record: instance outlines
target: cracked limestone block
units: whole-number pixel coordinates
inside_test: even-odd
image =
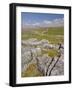
[[[39,48],[22,48],[21,51],[21,55],[22,63],[28,63],[29,62],[34,58],[40,55],[41,55],[41,49]]]
[[[51,72],[51,76],[64,75],[64,62],[61,60],[59,60]]]
[[[42,53],[41,48],[37,47],[39,48],[36,48],[37,56],[40,56]]]
[[[21,69],[23,72],[23,69],[27,67],[27,64],[31,62],[32,58],[31,55],[30,48],[26,48],[22,47],[21,50]],[[25,67],[24,68],[24,66],[25,66]]]
[[[37,62],[38,70],[42,72],[45,77],[46,75],[47,68],[51,61],[51,60],[52,59],[47,56],[41,56],[43,57],[38,57],[36,58]]]
[[[49,41],[45,39],[43,39],[40,41],[42,45],[45,44],[49,44]]]
[[[33,58],[41,55],[42,53],[41,54],[41,49],[39,48],[31,48],[31,51]]]
[[[22,57],[21,60],[22,58],[21,65],[22,70],[23,70],[25,65],[25,68],[28,64],[29,63],[30,63],[32,59],[31,58],[31,53],[29,51],[25,53],[20,57]]]
[[[34,43],[38,41],[36,40],[38,39],[33,38],[26,40],[22,40],[22,45],[29,47],[30,46],[35,46],[36,44]]]
[[[30,52],[30,49],[28,50],[28,49],[24,49],[24,48],[21,50],[21,59],[23,64],[25,64],[29,62],[32,60],[32,57],[31,57],[31,52]],[[24,49],[24,50],[23,49]]]
[[[47,69],[48,69],[47,72],[47,76],[50,76],[51,74],[52,69],[54,68],[56,63],[57,63],[58,59],[58,57],[54,57],[53,59],[52,57],[52,61],[50,65]]]
[[[54,45],[50,44],[43,44],[43,48],[48,49],[54,49]]]
[[[64,49],[62,47],[60,50],[61,55],[65,54],[64,53]]]
[[[33,63],[31,62],[36,63],[36,57],[40,55],[41,55],[41,49],[39,48],[31,48],[33,47],[30,48],[26,47],[28,48],[23,48],[22,46],[21,53],[21,65],[22,71],[29,65],[27,64]]]

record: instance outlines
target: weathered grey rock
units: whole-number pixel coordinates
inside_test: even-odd
[[[63,61],[61,61],[59,57],[53,57],[55,58],[47,57],[38,57],[37,60],[38,71],[39,69],[43,74],[45,76],[60,75],[63,75],[64,73],[64,65]]]
[[[51,72],[51,76],[62,75],[64,75],[64,62],[60,60],[58,62]]]
[[[21,53],[22,63],[29,63],[27,62],[32,61],[30,60],[34,58],[32,57],[36,57],[40,55],[41,55],[41,49],[39,48],[30,48],[26,47],[28,48],[23,48],[21,49]]]
[[[59,50],[59,45],[53,45],[48,42],[49,41],[44,39],[39,41],[36,39],[32,38],[27,40],[22,41],[21,56],[21,61],[22,59],[21,64],[21,66],[22,72],[26,70],[29,65],[33,63],[37,64],[37,67],[39,71],[43,73],[44,76],[48,76],[63,75],[64,73],[64,48],[60,48]],[[42,50],[45,49],[57,49],[59,52],[61,56],[58,61],[57,63],[57,61],[58,57],[56,57],[52,58],[46,55],[42,55]],[[56,66],[55,64],[56,62]]]
[[[54,47],[54,45],[50,44],[43,44],[42,47],[46,49],[53,49]]]
[[[27,63],[31,61],[32,60],[31,53],[30,49],[26,48],[22,48],[21,51],[21,55],[22,65]]]
[[[39,42],[41,42],[41,44],[49,44],[49,41],[45,39],[43,39]]]
[[[36,39],[32,39],[34,38],[22,41],[22,45],[30,47],[28,46],[35,46],[33,47],[38,46],[42,48],[43,47],[44,48],[49,47],[47,48],[52,48],[54,46],[50,44],[49,45],[49,41],[45,39],[39,41]]]
[[[30,47],[30,46],[35,47],[40,46],[42,48],[51,49],[56,48],[54,49],[59,49],[60,46],[60,49],[64,49],[64,45],[62,44],[58,45],[60,44],[56,45],[50,44],[48,40],[44,39],[43,39],[39,41],[35,38],[30,38],[32,39],[24,40],[22,41],[22,45]]]
[[[30,63],[24,64],[22,68],[21,66],[21,71],[24,72],[26,71],[29,66],[29,65],[34,64],[36,64],[36,60],[34,58]]]
[[[58,60],[59,60],[58,57],[54,57],[56,58],[52,58],[52,62],[48,68],[46,69],[48,69],[47,72],[47,76],[50,76],[51,74],[52,69],[54,68]]]
[[[39,48],[29,48],[25,47],[27,48],[22,47],[21,52],[21,61],[22,59],[21,64],[22,68],[21,66],[23,72],[25,69],[25,67],[26,69],[28,65],[32,62],[34,62],[35,64],[36,60],[35,58],[41,55],[41,49]]]
[[[36,58],[37,62],[38,70],[42,72],[44,76],[45,74],[46,76],[46,70],[47,72],[48,64],[49,66],[51,62],[51,58],[47,56],[41,56],[43,57],[38,57]]]
[[[41,55],[41,49],[39,48],[32,48],[31,50],[33,57],[36,57]]]
[[[62,47],[60,50],[61,55],[64,55],[64,49]]]

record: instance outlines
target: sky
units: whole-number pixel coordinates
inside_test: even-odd
[[[22,27],[24,27],[28,28],[29,26],[29,28],[36,27],[55,27],[64,26],[64,15],[62,14],[58,14],[44,13],[32,13],[26,12],[22,12],[21,15],[21,21]]]

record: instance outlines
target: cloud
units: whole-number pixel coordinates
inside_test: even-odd
[[[31,28],[40,27],[40,23],[37,22],[33,23],[27,23],[27,22],[23,24],[23,28]]]
[[[55,19],[54,22],[57,23],[64,23],[64,18],[58,18],[60,19]]]
[[[49,21],[51,20],[45,20],[41,22],[28,23],[25,23],[25,26],[28,27],[57,27],[64,26],[64,18],[59,18],[57,19],[56,17],[56,19]]]
[[[55,27],[64,26],[64,18],[58,18],[57,20],[57,18],[51,21],[47,20],[46,20],[43,22],[44,26],[51,27]]]
[[[23,25],[30,26],[39,26],[41,24],[37,22],[33,23],[26,23]]]
[[[60,26],[64,26],[64,18],[58,18],[60,19],[55,19],[53,23],[55,24],[53,25]]]
[[[31,25],[35,26],[39,26],[41,24],[37,22]]]
[[[53,22],[51,21],[45,20],[44,23],[47,24],[51,24]]]

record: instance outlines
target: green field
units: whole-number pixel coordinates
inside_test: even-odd
[[[26,30],[22,30],[21,37],[22,40],[27,40],[31,38],[35,38],[39,40],[45,39],[49,41],[51,44],[55,44],[55,45],[59,43],[64,43],[64,28],[62,27],[56,27],[52,28],[42,28],[34,29],[30,30],[32,29],[28,30],[24,31]],[[43,74],[37,69],[37,65],[35,64],[30,64],[28,68],[27,68],[25,72],[24,71],[21,73],[21,77],[32,77],[39,76],[43,76]],[[43,49],[42,52],[42,57],[45,53],[46,54],[51,57],[54,57],[59,55],[59,53],[57,49]]]
[[[24,31],[26,30],[22,31],[22,36],[21,34],[22,38],[21,36],[22,40],[26,40],[30,38],[35,38],[39,40],[45,39],[49,41],[50,43],[54,44],[63,43],[64,41],[64,28],[62,27],[52,27],[54,28],[50,27],[51,28],[41,28],[29,30]]]

